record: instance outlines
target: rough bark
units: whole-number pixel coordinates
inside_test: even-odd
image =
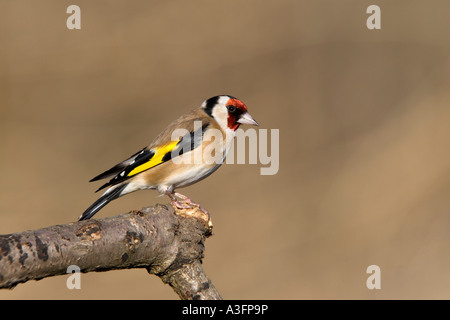
[[[12,288],[19,284],[31,280],[39,280],[47,277],[66,274],[68,266],[77,265],[82,272],[103,271],[133,268],[146,268],[149,273],[156,275],[171,286],[181,299],[221,299],[220,295],[204,272],[201,263],[204,253],[204,240],[211,235],[212,226],[206,214],[197,208],[175,212],[171,206],[157,205],[117,216],[48,227],[42,229],[0,236],[0,288]]]

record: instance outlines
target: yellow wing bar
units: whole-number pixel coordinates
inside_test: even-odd
[[[180,141],[173,141],[169,143],[160,147],[155,148],[153,149],[155,153],[153,157],[148,161],[138,166],[128,173],[127,177],[130,177],[149,169],[163,162],[163,157],[169,152],[171,152],[176,149],[176,147],[179,142]]]

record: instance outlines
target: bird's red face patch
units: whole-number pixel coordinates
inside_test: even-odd
[[[228,128],[234,131],[237,130],[240,124],[237,122],[242,114],[246,113],[247,112],[247,108],[245,104],[241,101],[237,99],[231,98],[227,102],[226,106],[228,111],[228,117],[227,121]]]

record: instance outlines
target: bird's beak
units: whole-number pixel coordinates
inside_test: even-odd
[[[248,112],[243,113],[237,122],[241,124],[246,124],[259,126],[259,125],[252,117]]]

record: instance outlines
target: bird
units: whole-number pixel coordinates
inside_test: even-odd
[[[96,192],[106,189],[102,196],[84,211],[78,219],[79,221],[90,219],[111,201],[138,190],[153,189],[170,198],[172,206],[179,209],[198,207],[209,215],[205,209],[188,197],[174,190],[178,188],[186,187],[204,179],[216,171],[223,163],[232,145],[237,130],[241,124],[259,125],[249,113],[246,105],[240,100],[230,95],[218,95],[205,100],[199,107],[183,115],[168,125],[150,144],[128,158],[90,180],[90,182],[108,179]]]

